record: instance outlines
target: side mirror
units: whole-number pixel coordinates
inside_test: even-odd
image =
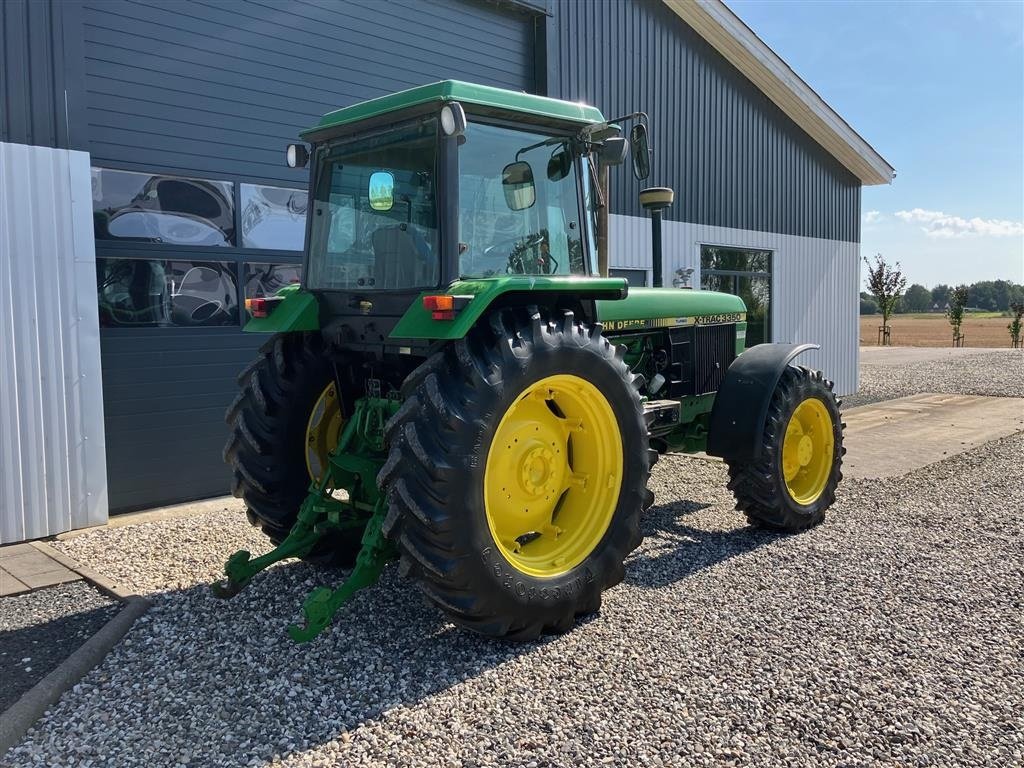
[[[568,176],[572,168],[572,157],[566,147],[563,145],[554,151],[549,159],[547,166],[547,176],[550,181],[555,182],[559,181]]]
[[[528,209],[534,205],[536,198],[535,182],[530,164],[524,161],[518,161],[505,166],[502,175],[502,184],[506,203],[510,210],[516,211]]]
[[[622,165],[629,150],[629,143],[624,137],[618,136],[606,138],[598,150],[598,160],[601,165],[610,166]]]
[[[630,131],[630,143],[632,147],[633,171],[635,177],[639,180],[646,180],[650,174],[650,152],[646,126],[642,123],[636,123]]]
[[[390,172],[382,171],[372,172],[369,179],[368,196],[371,209],[384,212],[392,210],[394,203],[394,177]]]

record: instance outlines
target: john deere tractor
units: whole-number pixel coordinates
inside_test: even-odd
[[[608,277],[601,233],[606,224],[603,175],[630,156],[637,178],[646,178],[650,161],[644,113],[608,120],[594,107],[447,80],[331,112],[287,149],[290,166],[310,166],[310,201],[302,283],[248,302],[247,332],[271,334],[257,359],[239,376],[241,390],[226,414],[232,432],[224,452],[250,519],[276,546],[260,558],[241,551],[231,557],[215,593],[230,597],[266,566],[290,556],[353,569],[338,589],[317,588],[304,603],[306,625],[289,628],[296,641],[314,638],[355,591],[373,583],[390,560],[454,623],[496,638],[526,639],[570,629],[578,616],[598,611],[604,591],[623,579],[625,558],[641,544],[641,516],[653,501],[648,475],[660,452],[704,452],[724,459],[738,507],[753,524],[793,533],[821,523],[841,478],[842,426],[831,383],[820,373],[792,363],[810,345],[764,344],[744,350],[746,306],[734,295],[660,287],[631,289],[623,279]],[[670,190],[647,191],[656,206]]]

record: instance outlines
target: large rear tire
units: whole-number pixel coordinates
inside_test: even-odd
[[[335,448],[344,414],[351,408],[351,383],[341,382],[347,391],[338,392],[334,365],[317,333],[276,334],[261,347],[259,357],[237,377],[242,390],[227,410],[225,420],[232,430],[222,455],[232,469],[232,493],[246,502],[248,521],[262,529],[275,545],[280,542],[294,525],[300,507],[307,494],[313,477],[326,466],[326,452]],[[351,567],[361,543],[361,531],[335,533],[321,540],[306,559],[320,564]]]
[[[403,387],[404,403],[388,425],[389,457],[378,478],[391,504],[383,530],[401,551],[401,571],[413,579],[428,598],[458,624],[485,635],[522,640],[571,629],[577,616],[598,611],[603,591],[623,580],[625,557],[642,542],[638,517],[653,499],[646,486],[655,453],[649,450],[642,405],[629,370],[599,326],[585,327],[569,311],[550,319],[534,308],[498,311],[466,337],[435,354],[410,375]]]
[[[761,439],[761,455],[757,462],[726,461],[730,477],[729,486],[735,497],[738,510],[744,512],[752,525],[792,533],[807,529],[822,523],[828,508],[834,503],[836,490],[842,478],[843,424],[831,381],[825,379],[821,372],[790,365],[781,377],[772,398]]]

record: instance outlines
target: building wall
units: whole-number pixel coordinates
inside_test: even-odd
[[[854,393],[858,385],[859,339],[859,299],[855,288],[859,280],[859,243],[671,221],[665,221],[663,226],[664,271],[666,284],[680,267],[694,269],[690,285],[701,286],[701,245],[710,245],[769,250],[773,252],[771,318],[772,342],[818,343],[822,349],[805,353],[798,362],[823,370],[835,383],[837,395]],[[612,214],[609,228],[609,257],[613,266],[646,271],[648,286],[651,279],[651,229],[649,219]]]
[[[0,143],[0,293],[3,297],[0,330],[0,544],[46,536],[107,521],[107,492],[93,239],[91,228],[89,158],[81,152]]]
[[[553,0],[554,16],[548,21],[549,95],[598,105],[608,117],[645,110],[650,116],[651,178],[640,183],[621,168],[612,181],[612,212],[643,216],[637,196],[641,186],[672,186],[676,192],[676,203],[665,213],[668,219],[715,226],[853,242],[859,241],[860,181],[815,142],[757,88],[659,0],[609,0],[599,3]]]
[[[65,99],[65,71],[62,38],[63,11],[60,5],[34,0],[4,0],[0,9],[0,142],[69,148],[67,129],[68,124]]]
[[[819,342],[823,349],[804,358],[835,380],[839,393],[852,393],[857,387],[860,182],[660,0],[610,0],[600,3],[553,0],[554,14],[547,23],[550,95],[597,104],[609,117],[641,110],[650,114],[651,178],[639,183],[626,166],[611,172],[610,266],[645,270],[651,280],[650,221],[638,204],[638,192],[646,186],[671,186],[676,192],[675,204],[665,212],[664,243],[666,283],[680,267],[694,269],[691,284],[699,288],[701,244],[773,250],[772,340]]]

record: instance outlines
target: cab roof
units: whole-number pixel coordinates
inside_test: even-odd
[[[433,102],[442,103],[452,101],[488,108],[528,114],[534,117],[584,125],[604,122],[605,118],[599,109],[580,103],[566,101],[492,87],[451,80],[446,80],[387,95],[329,112],[314,126],[302,133],[303,137],[386,114]]]

